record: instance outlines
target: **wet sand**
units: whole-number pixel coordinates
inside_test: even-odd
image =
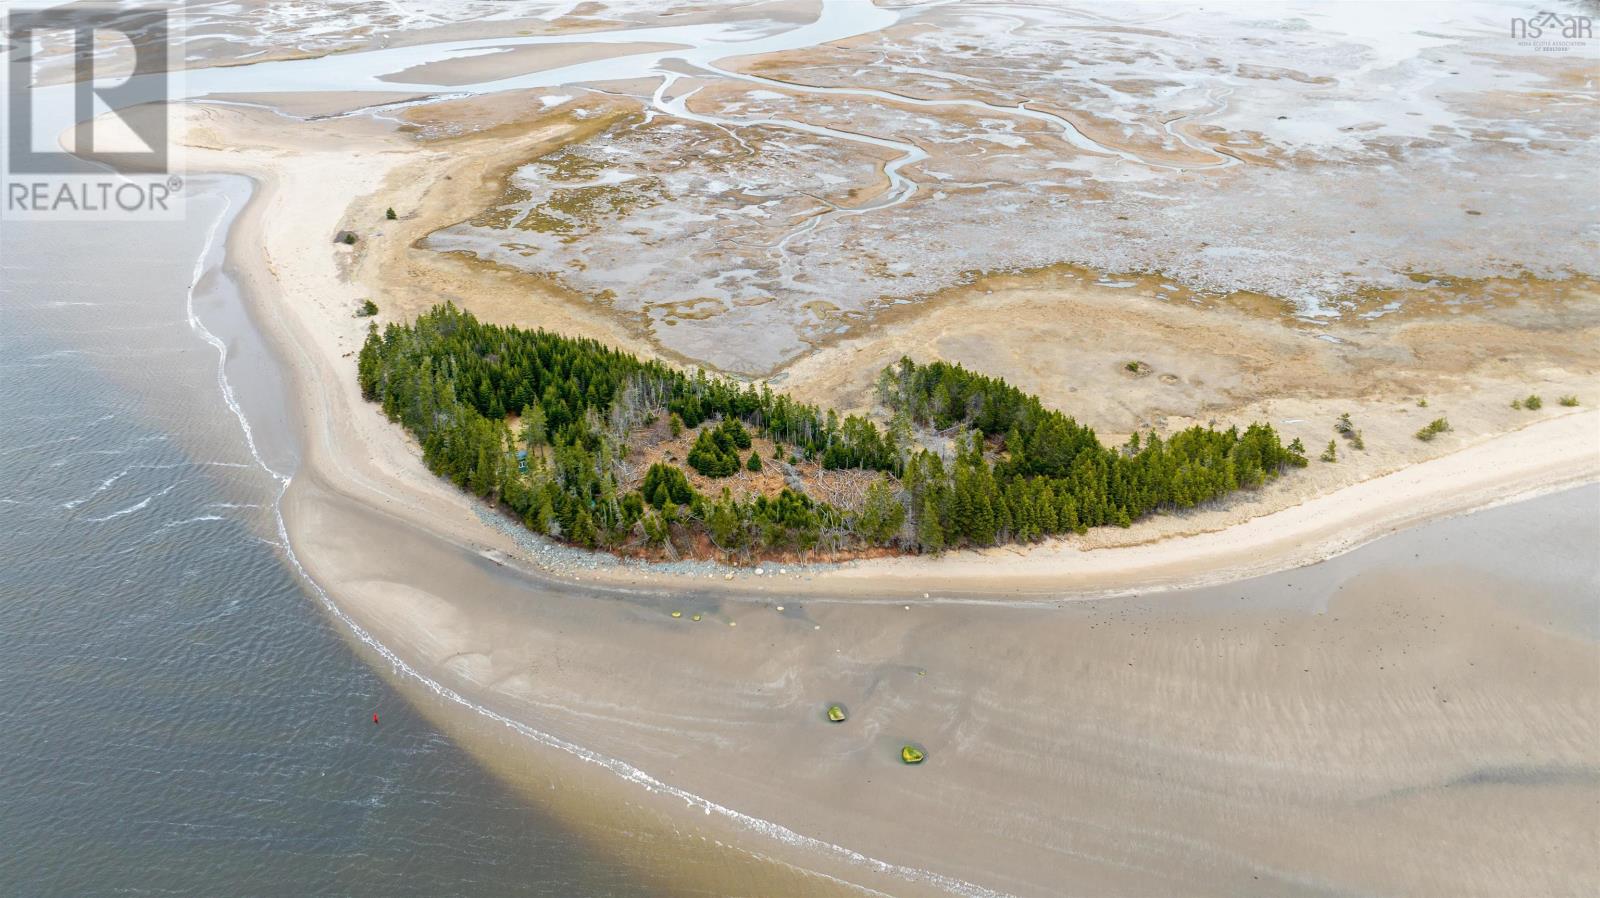
[[[483,53],[426,63],[385,76],[379,79],[399,84],[452,85],[471,84],[510,77],[528,72],[556,68],[620,56],[681,48],[685,45],[641,42],[636,44],[610,43],[573,43],[557,45],[509,46],[498,48],[487,54]]]
[[[1324,564],[1221,587],[1140,596],[999,605],[983,595],[957,597],[976,604],[863,602],[854,597],[594,588],[524,575],[411,526],[302,485],[290,505],[300,554],[320,582],[337,582],[340,605],[421,674],[479,705],[538,730],[518,736],[414,688],[494,768],[580,829],[589,816],[622,813],[702,829],[716,840],[898,895],[995,892],[1018,895],[1585,894],[1600,884],[1594,802],[1600,799],[1600,654],[1595,643],[1597,492],[1594,486],[1405,532]],[[729,859],[668,842],[658,863],[717,892],[735,890]],[[907,870],[882,871],[801,836],[846,847]],[[907,769],[896,758],[906,741],[928,750],[926,764]],[[821,714],[834,701],[850,709],[847,724],[829,725]],[[777,839],[742,814],[784,827]],[[816,894],[769,883],[763,894]]]
[[[367,122],[296,124],[254,111],[191,108],[192,165],[250,174],[258,191],[228,237],[229,257],[262,325],[292,374],[304,452],[282,510],[293,555],[399,681],[503,775],[582,827],[586,815],[634,814],[663,847],[640,864],[714,893],[815,894],[827,886],[794,867],[896,893],[1272,894],[1387,891],[1420,894],[1578,893],[1594,887],[1595,635],[1549,621],[1592,572],[1545,581],[1526,571],[1506,582],[1482,545],[1440,558],[1438,568],[1281,574],[1232,596],[1218,592],[1062,602],[1077,590],[1136,589],[1278,569],[1340,552],[1388,530],[1596,476],[1594,411],[1483,419],[1485,430],[1396,459],[1392,479],[1343,488],[1324,471],[1306,492],[1268,494],[1173,531],[1133,528],[1134,548],[1044,547],[1016,561],[968,554],[791,574],[809,579],[694,580],[633,567],[601,567],[577,581],[542,574],[538,557],[480,519],[474,504],[426,472],[413,445],[356,393],[353,359],[366,323],[351,316],[358,299],[374,295],[390,317],[430,298],[430,262],[403,237],[494,184],[444,178],[482,160],[472,139],[418,145]],[[614,318],[557,296],[487,289],[463,274],[458,289],[431,294],[634,348],[645,345]],[[1593,489],[1530,505],[1546,528],[1482,544],[1521,550],[1538,568],[1593,555]],[[507,157],[560,134],[527,126],[483,139]],[[1324,575],[1339,582],[1306,605],[1276,603]],[[930,761],[912,770],[895,760],[901,742],[924,744]],[[848,726],[828,727],[820,712],[832,700],[852,708]],[[1503,406],[1474,380],[1449,397]],[[1347,483],[1384,473],[1371,461],[1338,469]],[[1548,367],[1550,383],[1584,382],[1589,372]],[[330,243],[341,227],[363,236],[353,250]],[[381,220],[386,205],[405,211],[400,223]],[[1550,532],[1588,538],[1568,546]]]
[[[596,849],[629,851],[618,860],[634,879],[666,895],[738,894],[863,894],[862,889],[829,876],[829,861],[756,832],[743,820],[696,812],[686,818],[683,799],[641,789],[611,760],[551,747],[550,739],[507,717],[490,718],[469,688],[441,701],[442,682],[431,676],[432,659],[414,640],[429,641],[443,607],[426,590],[457,597],[472,587],[471,570],[500,569],[479,555],[493,544],[504,550],[514,546],[477,522],[469,502],[427,474],[409,444],[378,417],[369,415],[339,367],[364,324],[346,312],[351,287],[339,276],[340,259],[329,254],[314,221],[305,229],[265,229],[264,222],[298,209],[316,217],[343,215],[342,207],[315,201],[318,192],[371,186],[374,166],[341,150],[343,140],[302,134],[302,169],[281,170],[232,146],[204,163],[252,176],[256,191],[227,236],[229,263],[260,327],[287,369],[302,457],[280,507],[291,566],[307,574],[309,588],[344,627],[346,636],[427,713],[483,759],[489,769],[550,810],[577,838],[601,840],[625,823],[636,838],[628,845],[597,844]],[[374,595],[369,572],[373,564],[414,585],[378,592],[379,605],[360,606],[353,598]],[[876,875],[848,857],[830,862],[855,883]],[[193,135],[205,159],[206,134]],[[441,574],[440,581],[422,576],[423,568]],[[329,545],[328,539],[353,539],[350,545]],[[295,184],[299,175],[313,176],[310,184]]]

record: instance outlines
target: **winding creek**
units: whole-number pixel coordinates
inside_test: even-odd
[[[25,760],[22,795],[0,812],[6,831],[28,833],[20,852],[0,862],[0,880],[28,894],[113,891],[135,870],[149,891],[221,888],[232,894],[471,894],[471,886],[506,894],[659,895],[638,883],[639,867],[669,867],[689,835],[640,864],[616,863],[605,850],[631,844],[632,806],[599,835],[506,798],[443,734],[457,710],[472,715],[475,755],[500,759],[521,749],[495,743],[495,729],[541,745],[671,804],[824,859],[845,874],[804,884],[852,893],[852,869],[910,888],[965,895],[1050,894],[1053,873],[1005,867],[1027,849],[1095,872],[1137,866],[1106,844],[1117,833],[1182,868],[1218,867],[1217,892],[1263,877],[1280,894],[1317,894],[1328,875],[1294,871],[1291,856],[1175,823],[1237,784],[1238,766],[1267,799],[1232,798],[1246,814],[1290,804],[1306,818],[1316,790],[1339,815],[1363,795],[1320,765],[1312,716],[1382,727],[1423,719],[1447,736],[1491,744],[1489,761],[1384,759],[1383,781],[1428,791],[1455,776],[1513,785],[1554,780],[1592,790],[1597,773],[1560,708],[1511,710],[1543,680],[1505,690],[1452,656],[1422,671],[1449,677],[1463,704],[1501,707],[1501,724],[1559,744],[1549,758],[1496,765],[1515,748],[1441,712],[1432,695],[1387,697],[1373,719],[1355,714],[1349,678],[1377,684],[1360,630],[1328,630],[1332,608],[1367,626],[1414,612],[1375,591],[1439,573],[1405,555],[1490,571],[1519,553],[1543,566],[1512,581],[1557,649],[1592,639],[1594,565],[1572,562],[1573,544],[1592,537],[1593,488],[1407,533],[1328,564],[1233,586],[1129,602],[1082,602],[1057,615],[1037,604],[939,608],[949,618],[919,630],[889,605],[829,601],[743,628],[779,643],[826,626],[831,639],[777,661],[750,647],[726,650],[754,671],[801,661],[786,689],[847,692],[853,709],[913,687],[925,671],[883,649],[883,634],[927,641],[938,696],[883,725],[915,725],[998,756],[1048,736],[1061,706],[1086,717],[1036,775],[1082,802],[1069,809],[1029,806],[1052,833],[1101,814],[1064,845],[964,809],[927,826],[965,831],[997,852],[990,871],[887,840],[894,857],[793,823],[782,795],[760,793],[755,810],[718,804],[705,771],[655,775],[581,739],[588,722],[560,713],[549,694],[476,700],[355,621],[297,565],[278,506],[296,468],[294,447],[268,443],[292,415],[227,274],[219,240],[248,191],[237,181],[201,182],[206,228],[172,231],[165,255],[184,264],[146,270],[127,306],[106,317],[95,286],[49,276],[91,256],[85,245],[8,232],[8,261],[7,301],[31,297],[16,325],[8,415],[28,426],[7,432],[5,513],[30,527],[6,527],[9,557],[25,559],[19,584],[43,599],[7,605],[8,629],[31,637],[0,651],[0,668],[19,678],[22,699],[6,716],[7,757]],[[725,128],[776,127],[893,150],[888,190],[870,203],[822,215],[860,215],[906,202],[918,187],[903,171],[926,157],[913,143],[777,118],[718,117],[689,111],[681,66],[795,91],[914,105],[954,105],[1048,122],[1079,149],[1159,165],[1092,141],[1059,115],[965,100],[917,100],[872,90],[812,87],[728,72],[716,64],[726,57],[804,48],[889,27],[902,14],[847,0],[828,0],[818,21],[798,26],[704,25],[457,42],[188,72],[183,98],[322,90],[396,92],[385,74],[516,45],[657,41],[688,45],[468,85],[406,85],[446,96],[643,77],[661,78],[651,102],[656,113]],[[490,623],[553,655],[566,637],[505,597],[539,596],[552,620],[595,633],[659,636],[665,596],[592,593],[559,581],[516,581],[479,558],[452,558]],[[1158,724],[1091,715],[1133,700],[1170,716],[1212,701],[1241,729],[1254,720],[1312,758],[1300,771],[1257,769],[1247,748],[1196,750]],[[1251,664],[1265,639],[1237,656],[1218,634],[1245,627],[1292,630],[1327,669],[1287,686],[1289,670]],[[88,551],[128,555],[133,567],[93,566],[126,588],[96,587],[92,617],[39,626],[82,594],[56,588],[73,566],[56,560]],[[783,698],[753,711],[727,696],[696,694],[689,676],[666,704],[766,728],[796,710]],[[1101,635],[1156,631],[1158,685],[1114,680],[1124,665]],[[77,701],[73,737],[99,746],[80,769],[52,770],[62,734],[18,724],[60,710]],[[975,633],[1061,682],[1061,696],[1024,695],[1026,682],[994,673],[988,646],[972,646]],[[281,556],[363,651],[349,654],[274,565]],[[681,644],[633,652],[621,636],[596,650],[612,671],[670,656]],[[828,776],[883,775],[833,757],[824,773],[792,772],[796,791],[830,795]],[[1492,661],[1502,662],[1480,625],[1437,603],[1425,606]],[[90,417],[66,434],[52,387],[67,377]],[[54,463],[57,442],[108,447],[109,466]],[[345,734],[350,718],[382,706],[391,744]],[[724,613],[766,613],[774,595],[743,599],[683,597]],[[156,835],[144,845],[119,842],[116,822],[144,811]],[[60,791],[110,777],[111,803],[59,799]],[[142,263],[117,252],[90,264],[99,283]],[[656,708],[633,708],[640,721],[670,736],[683,720]],[[1170,803],[1147,776],[1159,768],[1190,779]],[[288,841],[288,874],[248,846]],[[172,529],[216,526],[214,537],[176,542]],[[760,845],[738,849],[742,862],[777,865]],[[1094,644],[1077,668],[1054,646]],[[697,655],[683,663],[713,680],[717,659]],[[1526,610],[1495,607],[1490,619],[1520,626]],[[182,773],[163,772],[163,751],[186,751]],[[756,781],[779,772],[730,766],[726,776]],[[70,870],[61,845],[86,850],[89,863]],[[1164,685],[1189,674],[1201,684],[1179,697]],[[1121,747],[1136,763],[1087,747],[1098,739]],[[526,719],[544,707],[560,729],[534,728]],[[1219,661],[1186,650],[1200,639],[1215,641]],[[811,821],[829,804],[812,799],[792,813]],[[653,744],[641,752],[676,771],[669,751]],[[74,655],[83,631],[114,634]],[[1260,706],[1227,703],[1241,681]],[[410,535],[417,552],[461,552]],[[414,714],[399,697],[451,707]],[[967,715],[988,724],[974,731],[947,729]],[[1459,573],[1448,585],[1487,603]],[[1420,641],[1428,628],[1405,620],[1399,631]],[[315,823],[329,812],[356,836]],[[107,353],[74,373],[61,362]],[[1575,729],[1593,732],[1586,697]],[[161,342],[126,351],[148,328]],[[1147,889],[1167,871],[1136,870]],[[828,660],[848,649],[851,675]],[[962,696],[948,682],[987,684]],[[272,678],[249,679],[268,656]],[[815,215],[779,243],[817,227]],[[738,882],[757,891],[765,872]],[[125,231],[89,235],[122,242]],[[1006,636],[1005,624],[1038,638]],[[584,780],[554,778],[573,792]],[[99,704],[107,680],[120,688]]]
[[[806,49],[878,31],[897,24],[914,11],[887,9],[855,0],[824,0],[818,19],[802,25],[726,23],[577,32],[570,34],[502,37],[333,54],[318,57],[189,70],[176,80],[177,100],[201,100],[212,95],[241,96],[309,91],[427,92],[427,97],[383,105],[385,111],[464,96],[645,78],[661,80],[650,99],[651,113],[718,127],[732,133],[748,127],[774,127],[839,141],[892,150],[898,155],[883,168],[889,186],[877,199],[853,208],[834,207],[806,219],[776,242],[788,265],[787,247],[795,238],[813,230],[829,216],[866,214],[904,204],[919,188],[903,171],[925,160],[928,153],[909,140],[868,134],[779,117],[732,117],[693,112],[687,106],[695,91],[673,92],[685,69],[805,95],[850,97],[920,108],[956,108],[1046,123],[1074,148],[1156,169],[1173,171],[1232,166],[1239,160],[1196,145],[1167,123],[1170,132],[1191,148],[1213,155],[1213,162],[1188,166],[1157,160],[1091,139],[1065,117],[1028,107],[1027,100],[1012,106],[961,98],[921,99],[877,89],[833,87],[790,82],[733,71],[719,64],[724,59]],[[517,47],[589,44],[667,43],[685,47],[628,54],[507,77],[456,84],[430,83],[420,75],[397,78],[398,73],[421,72],[429,64],[476,57]],[[45,110],[70,108],[70,104],[43,99],[38,105]],[[48,127],[64,132],[71,122],[57,118]],[[957,81],[947,72],[930,73]],[[349,114],[374,114],[372,108]]]

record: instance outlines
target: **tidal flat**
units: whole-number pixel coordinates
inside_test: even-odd
[[[194,171],[246,174],[249,197],[201,254],[199,317],[231,335],[212,343],[175,315],[137,322],[73,350],[46,316],[15,363],[45,405],[61,358],[114,368],[163,399],[174,432],[205,431],[228,492],[213,500],[165,453],[138,475],[100,467],[46,495],[52,440],[124,452],[122,424],[21,416],[54,429],[13,453],[28,462],[5,506],[103,528],[154,524],[127,545],[74,543],[89,563],[8,532],[36,583],[94,581],[114,623],[163,651],[111,640],[59,656],[31,635],[0,662],[120,686],[140,658],[152,693],[200,697],[203,720],[156,714],[119,772],[101,749],[68,753],[142,809],[140,786],[194,776],[165,749],[175,733],[207,760],[207,783],[291,773],[280,828],[231,803],[208,853],[250,873],[250,847],[292,828],[302,839],[292,882],[306,893],[380,891],[426,864],[481,866],[430,890],[687,895],[1589,894],[1599,889],[1596,648],[1600,369],[1594,235],[1592,58],[1520,48],[1503,37],[1511,5],[1401,5],[1369,18],[1315,3],[1249,10],[836,2],[464,4],[448,10],[396,0],[354,13],[331,4],[228,4],[201,10],[174,130]],[[752,380],[820,405],[875,414],[875,374],[902,355],[960,363],[1004,378],[1118,443],[1131,433],[1264,421],[1331,459],[1225,502],[1034,545],[837,564],[627,564],[529,535],[425,468],[416,443],[360,396],[355,359],[369,324],[403,323],[449,298],[486,321],[551,331]],[[45,857],[43,891],[79,890],[53,840],[114,848],[191,891],[208,870],[183,868],[213,805],[163,801],[158,845],[133,844],[121,816],[39,812],[73,781],[36,777],[8,812]],[[46,711],[61,695],[27,681],[21,752],[46,770],[66,731]],[[284,746],[359,706],[357,733],[326,737],[263,773],[245,741]],[[118,559],[149,561],[189,544],[242,562],[164,570],[174,586]],[[309,682],[260,722],[237,723],[238,700]],[[25,632],[58,614],[75,637],[66,595],[19,607]],[[324,795],[362,839],[317,827]],[[239,582],[276,587],[246,617]],[[90,362],[132,339],[135,362]],[[228,291],[212,268],[225,242]]]

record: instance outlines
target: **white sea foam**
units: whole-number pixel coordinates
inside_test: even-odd
[[[95,495],[108,489],[129,472],[131,468],[124,469],[102,480],[98,486],[88,495],[62,503],[62,508],[73,509],[87,502]]]
[[[147,497],[137,503],[102,517],[87,518],[87,522],[98,523],[105,522],[125,515],[134,513],[148,507],[153,499],[153,497]]]
[[[216,515],[201,515],[195,517],[168,522],[163,525],[163,529],[169,529],[193,523],[223,521],[227,519],[222,516]]]

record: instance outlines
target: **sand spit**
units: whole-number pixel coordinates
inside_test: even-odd
[[[573,296],[413,248],[414,237],[499,188],[489,163],[561,142],[567,118],[425,143],[357,119],[294,124],[256,109],[190,107],[191,165],[251,175],[259,189],[229,236],[229,260],[294,378],[304,455],[282,509],[294,555],[340,610],[387,650],[398,679],[501,773],[600,839],[596,816],[619,815],[651,833],[690,829],[639,866],[716,891],[817,893],[852,881],[895,895],[951,892],[1313,894],[1336,890],[1447,894],[1583,891],[1592,884],[1595,705],[1594,643],[1505,600],[1522,587],[1442,570],[1333,578],[1307,608],[1250,607],[1211,614],[1202,602],[1035,603],[1003,609],[936,603],[1143,588],[1278,569],[1331,554],[1395,528],[1597,476],[1597,413],[1547,408],[1540,419],[1513,416],[1504,399],[1536,387],[1599,397],[1591,358],[1541,342],[1534,326],[1517,361],[1417,361],[1432,402],[1461,423],[1452,439],[1310,470],[1305,486],[1124,538],[1160,541],[1130,548],[1048,547],[1028,553],[865,564],[802,579],[711,581],[623,566],[584,571],[582,582],[535,573],[539,562],[423,468],[416,449],[357,394],[353,358],[366,324],[351,313],[368,296],[393,317],[449,297],[490,319],[542,325],[649,351],[638,331]],[[1207,334],[1206,310],[1160,307],[1192,345],[1156,368],[1230,364],[1229,344]],[[850,396],[850,383],[827,384],[818,369],[854,370],[863,345],[836,343],[789,381],[811,398]],[[1215,415],[1242,417],[1276,381],[1239,375]],[[1333,382],[1292,401],[1325,430],[1349,385]],[[1125,383],[1113,367],[1086,371],[1084,384],[1108,397]],[[818,716],[829,700],[851,706],[846,740]],[[927,746],[930,760],[912,771],[894,755],[907,740]],[[914,317],[883,332],[878,352],[918,327]],[[1403,435],[1423,421],[1420,410],[1387,427]],[[330,241],[344,227],[362,235],[353,249]],[[1540,602],[1568,602],[1559,585],[1545,585]],[[431,682],[498,719],[441,698]],[[896,603],[849,600],[867,588]],[[925,333],[934,354],[962,355]]]
[[[1581,308],[1517,308],[1498,318],[1491,314],[1384,328],[1373,323],[1334,342],[1246,317],[1134,299],[1113,309],[1104,289],[996,284],[966,302],[930,303],[928,314],[892,321],[860,340],[831,345],[773,381],[803,398],[848,407],[865,405],[872,373],[902,353],[979,364],[1068,409],[1112,439],[1132,429],[1264,418],[1315,450],[1328,437],[1338,411],[1349,410],[1367,435],[1367,452],[1346,451],[1338,465],[1317,464],[1242,502],[1185,516],[1171,516],[1029,552],[1028,577],[1073,576],[1096,546],[1140,545],[1135,551],[1103,553],[1106,558],[1139,556],[1140,563],[1104,562],[1134,586],[1172,576],[1169,561],[1198,558],[1181,538],[1260,518],[1251,542],[1229,542],[1251,557],[1250,572],[1314,560],[1355,541],[1331,527],[1323,546],[1287,545],[1271,536],[1282,519],[1267,517],[1315,499],[1314,511],[1289,512],[1310,523],[1330,508],[1350,506],[1342,490],[1383,475],[1391,476],[1347,495],[1366,495],[1359,522],[1368,536],[1428,516],[1461,512],[1499,497],[1595,477],[1600,457],[1584,444],[1600,432],[1594,411],[1554,406],[1554,395],[1600,396],[1595,360],[1585,351],[1596,328]],[[367,323],[351,315],[361,298],[376,297],[385,318],[407,316],[449,298],[489,320],[592,336],[637,352],[650,352],[648,340],[603,309],[559,289],[530,290],[524,279],[414,248],[413,239],[499,186],[483,165],[559,143],[571,123],[559,117],[524,127],[420,145],[357,119],[299,124],[286,136],[282,118],[259,110],[194,107],[188,137],[198,167],[242,171],[267,184],[251,215],[296,223],[264,234],[252,286],[279,315],[293,311],[305,335],[297,360],[318,373],[319,403],[338,402],[342,442],[321,438],[341,476],[400,506],[426,496],[417,521],[460,529],[466,542],[504,541],[482,527],[470,503],[427,473],[404,435],[358,398],[353,360]],[[836,576],[854,578],[924,569],[940,579],[979,559],[967,552],[946,557],[861,565]],[[1412,430],[1441,413],[1457,430],[1432,444],[1411,439]],[[1135,353],[1154,362],[1155,376],[1131,379],[1116,360]],[[1538,414],[1510,409],[1509,397],[1545,392],[1547,407]],[[348,227],[364,237],[354,248],[334,247],[329,236]],[[1046,292],[1060,323],[1042,318]],[[399,221],[383,221],[384,207],[403,209]],[[1374,364],[1385,357],[1410,361],[1402,368]],[[617,576],[632,580],[651,575],[632,568]],[[1085,355],[1093,344],[1118,348]]]
[[[230,265],[254,307],[252,311],[288,367],[300,417],[303,458],[282,500],[284,536],[293,548],[290,557],[358,643],[429,713],[458,729],[494,770],[567,817],[575,836],[618,843],[617,834],[655,848],[622,859],[636,878],[659,885],[662,894],[886,894],[871,886],[916,883],[929,894],[994,894],[935,872],[897,867],[754,818],[668,784],[623,761],[505,714],[468,684],[441,676],[429,652],[455,612],[445,596],[473,590],[473,570],[503,572],[480,555],[489,548],[512,549],[514,544],[477,522],[468,503],[424,471],[411,446],[381,420],[367,415],[342,368],[361,324],[348,316],[349,285],[339,271],[345,260],[330,254],[321,229],[343,210],[325,208],[322,197],[376,186],[374,158],[349,155],[343,137],[307,129],[291,165],[269,153],[254,157],[237,140],[214,144],[217,111],[196,109],[193,139],[206,167],[247,174],[258,188],[228,236]],[[414,586],[389,588],[372,573],[373,566]],[[533,581],[519,581],[510,596],[526,598]],[[270,116],[262,116],[260,137],[277,126]],[[444,579],[430,583],[413,561]],[[273,226],[298,217],[303,228]],[[486,756],[492,744],[502,756]]]

